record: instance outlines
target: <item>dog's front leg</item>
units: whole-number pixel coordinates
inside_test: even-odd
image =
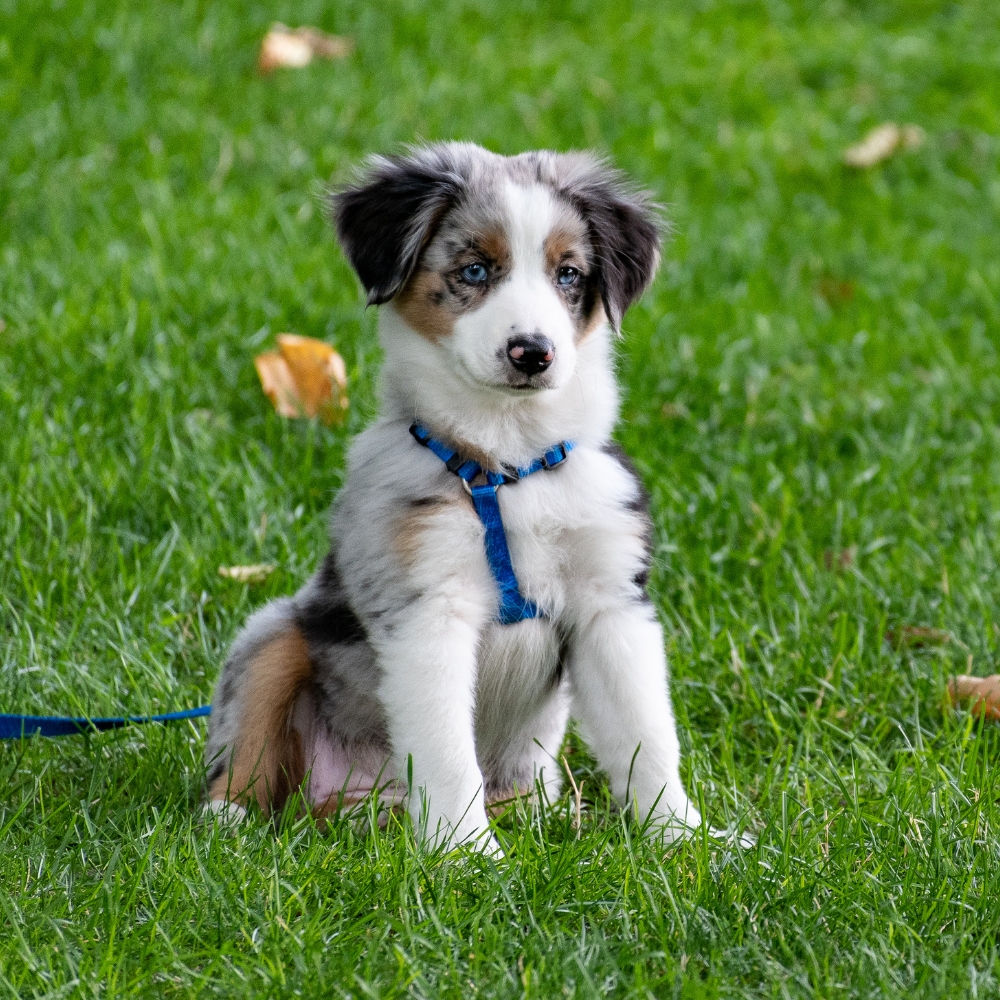
[[[602,609],[575,628],[570,673],[573,686],[573,712],[590,747],[610,777],[613,795],[621,802],[634,803],[643,819],[652,813],[653,827],[672,839],[699,825],[700,817],[683,788],[679,773],[680,752],[668,689],[662,630],[649,605],[630,602]]]
[[[486,850],[499,849],[490,834],[484,801],[483,779],[476,757],[474,722],[476,679],[476,654],[483,612],[452,599],[438,597],[421,599],[386,629],[377,645],[382,672],[379,693],[386,715],[395,766],[402,780],[410,779],[409,809],[416,828],[432,843],[447,839],[453,842],[475,841]]]

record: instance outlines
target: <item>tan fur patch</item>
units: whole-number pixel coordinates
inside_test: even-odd
[[[554,272],[558,267],[567,265],[586,270],[588,265],[588,246],[586,232],[560,227],[549,232],[544,241],[543,248],[547,270]]]
[[[600,298],[598,298],[590,314],[582,325],[578,325],[575,336],[575,342],[578,346],[586,340],[599,326],[605,322],[607,318]]]
[[[306,641],[298,628],[292,627],[266,645],[248,665],[248,678],[243,714],[232,760],[231,771],[220,776],[209,788],[209,799],[221,801],[229,800],[244,805],[254,798],[266,814],[280,807],[291,792],[301,784],[305,773],[304,755],[299,734],[289,727],[289,718],[296,697],[313,672]]]
[[[507,234],[501,227],[484,229],[475,233],[474,242],[475,251],[484,255],[492,266],[499,271],[505,272],[511,267],[511,250]]]
[[[456,436],[451,436],[448,440],[453,442],[456,451],[465,459],[475,460],[482,468],[494,471],[501,471],[500,464],[495,458],[477,446]]]
[[[394,302],[394,306],[408,325],[427,339],[435,343],[450,336],[453,330],[456,317],[444,304],[448,294],[444,279],[434,271],[421,270],[414,274]]]
[[[423,535],[436,519],[446,512],[454,509],[458,500],[440,497],[427,503],[413,508],[398,522],[392,545],[406,567],[412,568],[419,562],[422,555]]]
[[[543,246],[547,271],[555,278],[559,268],[565,266],[575,267],[584,274],[588,273],[591,250],[588,236],[581,222],[574,224],[557,225],[546,237]],[[599,296],[587,313],[586,308],[587,298],[585,294],[567,306],[574,320],[576,345],[582,343],[606,318]]]

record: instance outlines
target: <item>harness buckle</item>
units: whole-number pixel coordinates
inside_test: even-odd
[[[471,498],[473,494],[473,481],[480,480],[476,485],[492,485],[487,474],[484,470],[480,469],[480,471],[469,479],[462,476],[458,476],[464,488]],[[494,484],[494,489],[498,488]]]
[[[568,451],[564,442],[561,442],[548,452],[542,455],[540,460],[543,468],[547,470],[551,470],[564,462],[568,456]]]

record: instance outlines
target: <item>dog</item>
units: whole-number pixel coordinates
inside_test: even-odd
[[[378,314],[384,358],[379,418],[354,439],[331,521],[331,549],[317,572],[295,596],[275,600],[253,615],[232,647],[214,694],[207,751],[210,809],[240,811],[252,800],[271,813],[298,789],[317,818],[357,804],[377,789],[386,807],[406,805],[423,837],[499,851],[487,818],[491,805],[541,788],[553,798],[561,792],[559,756],[570,715],[610,780],[613,795],[668,841],[701,824],[679,776],[680,751],[669,693],[662,627],[646,591],[652,531],[643,484],[612,436],[619,406],[612,347],[626,311],[651,283],[659,262],[662,227],[656,206],[606,162],[588,153],[530,152],[507,158],[470,144],[447,142],[369,160],[357,182],[331,197],[340,244]]]

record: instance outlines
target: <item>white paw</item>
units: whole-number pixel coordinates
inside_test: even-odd
[[[650,834],[655,837],[659,837],[664,844],[669,844],[681,839],[698,835],[701,827],[700,816],[696,825],[690,821],[681,823],[675,815],[654,820],[649,829]],[[749,834],[741,834],[732,829],[724,830],[709,827],[707,831],[708,836],[711,840],[728,845],[738,844],[745,849],[753,848],[756,844],[756,840]]]
[[[662,804],[660,809],[650,817],[648,829],[649,835],[658,838],[666,844],[694,835],[702,826],[702,816],[690,801],[684,797],[674,805],[667,804],[665,809]]]
[[[247,812],[245,808],[239,804],[225,800],[211,800],[205,804],[203,814],[207,820],[213,820],[222,828],[232,831],[246,818]]]
[[[497,861],[505,860],[506,855],[499,843],[492,834],[487,838],[481,838],[476,843],[476,849]]]
[[[724,841],[728,844],[737,844],[745,849],[751,849],[757,846],[757,838],[748,832],[738,833],[734,830],[727,830],[725,831],[713,831],[713,835],[719,839]]]

